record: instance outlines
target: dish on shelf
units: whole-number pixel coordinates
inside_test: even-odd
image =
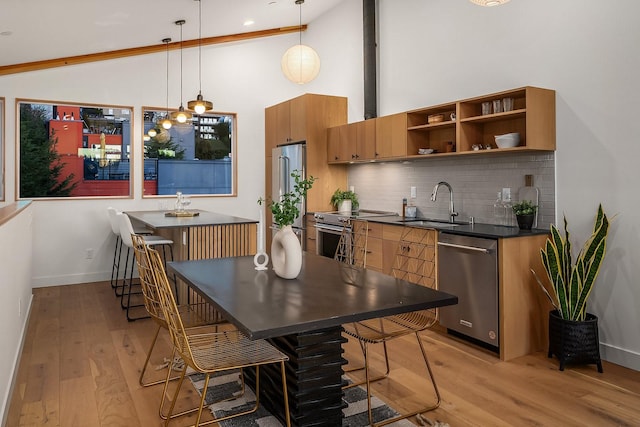
[[[442,114],[432,114],[434,115],[430,115],[427,117],[428,121],[429,124],[442,122],[444,119],[444,115]]]
[[[427,154],[431,154],[435,152],[436,150],[429,148],[421,148],[419,149],[418,150],[418,154],[422,155]]]
[[[496,145],[500,148],[510,148],[518,146],[520,142],[520,134],[516,132],[517,133],[509,133],[501,135],[496,135],[495,138]]]

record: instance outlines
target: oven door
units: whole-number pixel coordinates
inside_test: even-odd
[[[340,239],[343,229],[343,227],[335,225],[320,223],[316,223],[315,227],[316,229],[316,254],[330,258],[334,258]]]

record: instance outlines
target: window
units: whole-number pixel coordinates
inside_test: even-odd
[[[68,103],[55,103],[26,100],[17,100],[19,151],[19,183],[18,198],[90,197],[101,196],[131,196],[130,176],[131,170],[130,157],[132,118],[132,108],[119,106],[87,105]]]
[[[144,195],[173,195],[179,191],[185,194],[200,194],[230,196],[236,194],[235,163],[236,143],[235,133],[236,119],[235,114],[221,113],[195,115],[184,124],[172,122],[170,129],[165,129],[162,124],[167,117],[167,111],[148,108],[143,108],[144,132]]]

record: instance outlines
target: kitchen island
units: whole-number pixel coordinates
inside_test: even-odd
[[[154,230],[156,234],[161,235],[174,241],[174,254],[175,260],[187,260],[249,255],[255,255],[257,248],[257,221],[249,219],[200,210],[190,210],[194,216],[168,216],[172,211],[160,211],[137,211],[125,212],[133,221],[137,221]]]

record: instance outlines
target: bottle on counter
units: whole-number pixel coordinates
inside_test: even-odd
[[[184,208],[183,201],[183,197],[182,192],[178,191],[176,194],[175,211],[178,212],[182,212]]]
[[[407,198],[403,198],[402,203],[402,218],[404,219],[406,214],[407,202]]]
[[[503,201],[504,219],[504,225],[511,226],[515,226],[516,222],[512,207],[511,190],[510,188],[503,188],[502,197]]]
[[[505,218],[504,217],[504,208],[502,200],[502,192],[498,191],[500,192],[497,192],[497,198],[493,205],[493,214],[495,222],[498,225],[504,225]]]

